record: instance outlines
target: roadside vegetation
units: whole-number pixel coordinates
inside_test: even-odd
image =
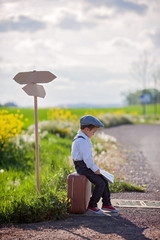
[[[39,124],[40,152],[40,194],[36,196],[35,158],[34,122],[33,111],[28,109],[17,110],[13,109],[8,109],[8,113],[5,109],[0,112],[0,223],[22,223],[35,222],[53,219],[60,219],[67,216],[67,176],[74,171],[72,160],[70,156],[70,151],[72,140],[78,129],[79,116],[86,114],[92,114],[100,117],[106,126],[108,126],[106,122],[108,118],[107,113],[97,110],[82,110],[77,115],[75,110],[53,109],[39,110],[39,116],[40,120]],[[112,192],[129,191],[144,191],[144,189],[129,183],[124,183],[119,168],[127,159],[123,156],[118,147],[116,140],[112,137],[98,132],[96,136],[93,138],[94,152],[93,152],[96,163],[102,168],[107,170],[116,176],[115,183],[110,186]],[[125,122],[127,118],[126,112],[117,113],[112,114],[111,123],[115,122],[115,125],[119,124],[123,124],[124,114],[126,115]],[[129,123],[133,123],[131,119],[131,114],[128,118]]]
[[[93,108],[87,109],[83,108],[82,110],[81,108],[75,109],[68,109],[71,115],[72,116],[76,117],[78,119],[84,115],[89,114],[96,116],[104,114],[107,114],[115,116],[119,116],[126,115],[130,117],[128,118],[132,118],[133,123],[156,123],[160,124],[160,104],[156,104],[156,115],[155,112],[155,105],[153,104],[147,104],[146,109],[146,115],[144,118],[143,113],[143,106],[141,105],[134,105],[126,106],[122,108],[99,108],[91,109]],[[30,125],[34,124],[34,109],[20,109],[21,113],[22,115],[23,113],[23,118],[24,124],[23,129],[27,129]],[[46,109],[39,109],[38,112],[38,116],[39,122],[53,119],[54,116],[51,117],[52,114],[54,109],[50,109],[44,108]],[[17,108],[6,108],[2,107],[1,106],[0,111],[5,110],[9,112],[10,113],[16,114],[17,112]],[[56,108],[56,111],[60,111],[63,109]]]

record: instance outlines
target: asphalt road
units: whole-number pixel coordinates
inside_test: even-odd
[[[123,126],[119,126],[110,128],[103,130],[106,134],[116,137],[117,141],[121,144],[126,148],[131,147],[139,150],[142,151],[145,158],[148,162],[155,175],[160,179],[160,125],[121,125]]]

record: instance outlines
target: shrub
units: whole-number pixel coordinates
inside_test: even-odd
[[[39,135],[41,139],[39,144],[40,156],[40,195],[36,197],[36,178],[34,168],[35,170],[35,148],[33,140],[33,136],[27,133],[23,136],[18,136],[15,141],[10,141],[1,154],[3,153],[1,160],[0,171],[0,223],[19,223],[43,221],[53,219],[59,219],[65,217],[67,214],[67,200],[66,185],[67,175],[70,173],[71,167],[69,163],[68,157],[70,153],[71,139],[63,138],[51,134],[43,132]]]
[[[116,126],[124,124],[133,124],[134,121],[133,116],[126,114],[112,114],[106,113],[108,114],[104,114],[98,115],[98,119],[105,125],[103,126],[107,128],[108,127]]]
[[[57,191],[51,190],[49,191],[42,195],[43,194],[36,196],[36,195],[29,198],[22,195],[23,196],[16,196],[12,201],[8,201],[6,205],[1,205],[0,210],[0,223],[23,223],[36,222],[55,219],[53,220],[64,218],[67,214],[67,199],[66,192],[64,191]]]
[[[37,196],[36,194],[35,177],[30,176],[26,176],[21,172],[21,176],[15,172],[11,171],[10,172],[4,171],[2,176],[4,183],[3,189],[1,189],[0,202],[0,223],[23,223],[43,221],[47,220],[56,219],[60,219],[66,217],[67,213],[67,201],[66,182],[67,176],[70,172],[70,169],[65,169],[65,167],[55,172],[51,172],[47,173],[46,169],[44,169],[45,174],[41,175],[40,182],[40,194]],[[5,180],[10,179],[6,184]]]
[[[31,144],[26,143],[23,145],[17,146],[15,142],[11,141],[9,143],[3,147],[3,151],[0,152],[0,168],[8,170],[11,169],[16,169],[17,171],[21,170],[25,172],[25,173],[30,171],[34,169],[34,165],[33,165],[35,158],[35,152],[34,145],[29,145]]]
[[[11,113],[7,113],[9,112],[5,110],[1,111],[0,112],[0,150],[3,150],[3,147],[9,142],[10,138],[17,136],[18,134],[22,132],[22,128],[24,124],[22,121],[23,115],[24,114],[18,114],[20,113],[19,111],[15,114]]]
[[[75,123],[71,121],[67,120],[63,121],[54,120],[52,121],[43,121],[39,123],[39,128],[41,132],[47,131],[52,134],[56,134],[61,137],[63,138],[67,137],[68,138],[73,138],[75,135],[78,129],[78,125]],[[34,128],[34,127],[35,126],[31,127]]]

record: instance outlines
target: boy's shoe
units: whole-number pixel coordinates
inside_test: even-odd
[[[103,211],[101,210],[97,207],[88,207],[88,210],[97,214],[103,214]]]
[[[119,210],[115,208],[111,205],[109,206],[102,206],[102,209],[105,210],[112,212],[117,213]]]

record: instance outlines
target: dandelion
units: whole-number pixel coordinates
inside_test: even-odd
[[[0,172],[3,173],[4,171],[4,169],[0,169]]]

